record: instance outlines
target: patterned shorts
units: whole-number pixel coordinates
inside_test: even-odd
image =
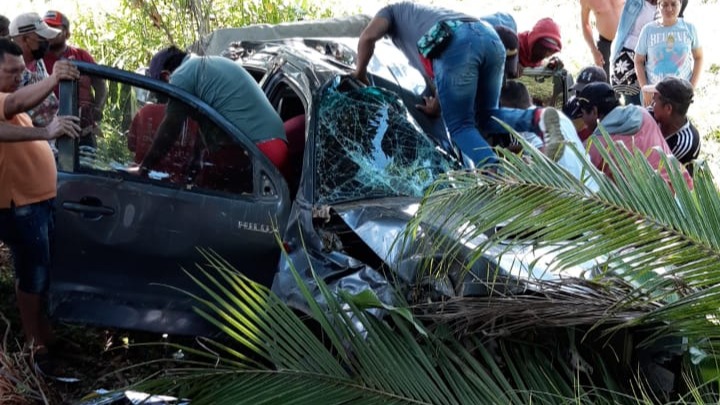
[[[638,82],[635,66],[634,59],[635,52],[627,48],[623,48],[613,62],[611,69],[611,83],[615,91],[620,94],[629,95],[636,95],[640,93],[640,89]]]

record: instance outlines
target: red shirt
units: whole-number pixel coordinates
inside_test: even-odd
[[[164,117],[166,104],[147,104],[138,111],[132,120],[127,137],[128,149],[134,152],[134,159],[137,164],[141,163],[152,145],[156,132]],[[188,119],[183,126],[182,132],[178,134],[178,138],[171,148],[153,170],[170,174],[170,180],[175,183],[184,184],[187,174],[187,169],[192,157],[198,132],[198,127],[195,121]]]
[[[65,51],[59,58],[53,52],[47,52],[43,59],[47,70],[48,74],[52,74],[55,62],[61,59],[75,60],[92,63],[96,62],[89,53],[83,49],[67,46]],[[81,106],[92,105],[94,101],[91,90],[91,77],[83,75],[80,79],[78,88],[79,104]],[[58,89],[56,86],[55,95],[58,96]]]

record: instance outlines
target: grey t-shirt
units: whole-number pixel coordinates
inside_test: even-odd
[[[190,56],[171,74],[170,83],[186,90],[199,98],[215,109],[223,116],[240,129],[255,143],[277,138],[286,140],[283,124],[281,119],[253,77],[239,65],[229,59],[218,56],[208,56],[202,57]]]
[[[432,7],[410,2],[400,2],[383,7],[376,15],[389,21],[389,35],[393,42],[407,57],[411,65],[421,72],[425,72],[417,47],[418,40],[435,24],[440,21],[451,20],[478,21],[474,17],[448,9]]]

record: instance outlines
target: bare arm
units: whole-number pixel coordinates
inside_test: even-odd
[[[356,65],[356,69],[353,75],[360,80],[367,83],[367,67],[374,52],[375,43],[385,35],[390,30],[390,24],[387,19],[375,16],[361,34],[358,43],[358,48]]]
[[[648,84],[647,79],[645,68],[646,60],[646,55],[635,53],[634,60],[636,73],[639,87],[641,88],[641,95],[643,102],[645,106],[649,105],[651,99],[651,95],[642,91],[642,87]]]
[[[703,54],[702,48],[697,48],[692,50],[694,61],[693,72],[690,81],[694,89],[699,81],[700,75],[702,70],[702,66]]]
[[[97,123],[100,120],[103,108],[107,99],[107,87],[104,79],[96,77],[92,77],[92,86],[94,93],[94,119]]]
[[[51,76],[37,83],[23,87],[10,94],[6,99],[4,109],[4,116],[8,118],[31,109],[41,103],[53,90],[58,84],[60,80],[77,80],[79,77],[79,72],[73,64],[65,60],[59,60],[55,65],[53,73]]]
[[[141,170],[149,170],[155,167],[167,153],[176,141],[182,129],[185,115],[172,113],[178,109],[171,108],[171,104],[175,101],[171,101],[166,108],[164,117],[157,130],[152,144],[141,164],[140,163]]]
[[[585,0],[580,0],[581,8],[581,26],[584,39],[593,56],[594,62],[597,66],[603,66],[604,62],[604,59],[595,42],[593,35],[593,30],[590,21],[590,17],[591,9]]]
[[[62,117],[55,117],[51,123],[45,127],[25,127],[9,124],[4,122],[0,122],[0,142],[19,142],[41,140],[49,140],[57,138],[61,136],[66,135],[76,138],[79,136],[80,128],[78,124],[80,118],[72,116],[64,116]]]

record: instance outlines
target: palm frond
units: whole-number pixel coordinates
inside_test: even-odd
[[[313,323],[306,323],[264,287],[257,285],[234,270],[212,253],[206,253],[209,264],[202,269],[196,279],[212,296],[211,300],[201,301],[198,310],[223,329],[234,341],[216,345],[231,361],[208,364],[205,370],[182,368],[168,371],[166,376],[145,384],[139,388],[151,392],[160,392],[190,399],[196,404],[273,403],[303,404],[308,403],[341,404],[349,403],[438,404],[485,403],[490,402],[523,404],[532,403],[551,404],[572,401],[579,403],[632,403],[629,397],[596,385],[571,361],[566,359],[567,348],[552,339],[546,344],[498,341],[491,343],[479,337],[470,337],[461,341],[441,329],[430,331],[406,310],[389,308],[387,317],[380,319],[370,310],[380,303],[366,293],[354,296],[344,292],[332,293],[320,279],[315,280],[324,300],[322,307],[315,302],[311,293],[305,289],[304,296],[315,310]],[[599,380],[616,381],[611,372],[598,371]],[[250,351],[261,360],[235,354]],[[308,325],[317,325],[321,330],[315,330]]]
[[[600,150],[612,173],[614,181],[602,175],[584,158],[583,171],[596,180],[600,190],[593,193],[579,180],[571,176],[555,163],[537,151],[529,150],[529,159],[511,154],[504,155],[496,172],[457,172],[448,174],[425,196],[418,213],[407,233],[409,239],[431,235],[434,243],[432,248],[447,261],[464,262],[468,270],[489,252],[512,253],[515,246],[529,246],[533,249],[545,249],[552,271],[558,273],[594,262],[595,278],[620,277],[633,287],[620,294],[605,289],[600,282],[594,290],[603,297],[593,297],[601,305],[587,309],[590,314],[601,307],[608,308],[605,317],[623,319],[632,313],[632,324],[662,324],[674,333],[689,337],[693,342],[707,342],[706,337],[720,338],[717,325],[706,318],[719,315],[720,273],[720,199],[710,171],[699,163],[692,191],[686,184],[676,158],[663,156],[660,167],[666,168],[671,186],[651,167],[645,157],[611,141],[605,133],[606,149]],[[464,313],[470,319],[477,319],[479,329],[494,317],[483,308],[476,313]],[[583,297],[584,291],[576,291],[558,304],[576,305]],[[533,301],[515,296],[491,307],[498,308],[514,298],[521,307]],[[487,283],[507,283],[507,277],[490,278]],[[560,315],[560,311],[550,308],[546,314],[550,318]],[[451,267],[433,264],[435,273]],[[477,309],[493,300],[480,298]],[[475,247],[468,258],[463,257],[468,246]],[[528,282],[543,284],[544,280],[531,278]],[[579,156],[584,154],[570,145],[571,150]],[[459,305],[468,306],[466,298]],[[646,312],[640,317],[637,308]]]

